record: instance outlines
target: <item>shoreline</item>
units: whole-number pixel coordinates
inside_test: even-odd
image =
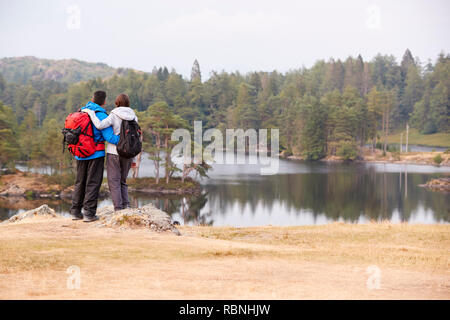
[[[73,186],[65,187],[57,183],[47,175],[16,170],[15,173],[0,175],[0,198],[14,198],[30,200],[61,200],[70,199],[73,191]],[[335,156],[329,156],[316,161],[324,163],[344,163],[355,164],[372,163],[402,165],[409,165],[430,166],[450,171],[450,154],[438,152],[412,152],[393,156],[389,151],[382,159],[379,154],[365,154],[364,159],[352,160],[347,161]],[[157,185],[153,177],[144,177],[142,178],[128,178],[129,192],[133,193],[151,195],[172,195],[176,196],[191,195],[199,195],[202,191],[201,183],[189,177],[182,183],[180,177],[172,177],[168,185],[162,177]],[[281,159],[295,161],[307,161],[302,156],[296,155],[290,156],[280,156]],[[109,190],[107,185],[104,181],[101,188],[99,197],[105,198],[109,196]],[[439,165],[433,162],[433,158],[439,154],[443,160]]]
[[[32,200],[44,199],[53,200],[58,200],[71,199],[74,186],[65,187],[57,183],[53,183],[48,180],[49,176],[44,174],[25,172],[16,169],[17,172],[0,176],[0,198],[14,198]],[[150,195],[166,194],[169,195],[197,195],[201,193],[201,186],[199,182],[188,177],[183,184],[180,178],[172,178],[168,185],[165,183],[164,179],[160,179],[159,185],[155,183],[154,178],[128,178],[129,192],[142,193]],[[110,192],[107,183],[103,182],[100,191],[99,198],[109,197]]]
[[[328,163],[384,163],[404,165],[424,165],[438,167],[450,168],[450,154],[446,154],[443,152],[411,152],[399,154],[395,158],[391,152],[387,152],[385,157],[381,157],[379,153],[370,154],[372,153],[364,153],[363,159],[349,160],[345,160],[337,156],[328,156],[316,161]],[[300,155],[292,155],[290,156],[280,156],[280,158],[288,160],[296,160],[307,161]],[[442,161],[440,164],[436,164],[433,159],[433,158],[438,155],[442,156]]]

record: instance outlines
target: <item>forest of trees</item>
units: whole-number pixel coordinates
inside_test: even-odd
[[[318,61],[310,68],[302,68],[285,72],[252,72],[247,74],[220,72],[212,72],[206,81],[202,80],[200,64],[195,60],[190,79],[185,79],[174,70],[169,71],[166,67],[156,68],[150,73],[119,69],[111,76],[80,82],[61,81],[44,78],[32,77],[25,81],[23,77],[16,81],[8,76],[9,82],[0,73],[0,166],[4,166],[15,160],[29,161],[40,165],[45,164],[59,170],[68,153],[62,154],[62,136],[60,132],[67,114],[76,110],[87,102],[95,90],[102,89],[108,93],[107,109],[112,110],[115,96],[124,91],[131,98],[131,105],[144,116],[152,116],[148,106],[166,107],[185,126],[192,126],[194,120],[202,120],[205,129],[214,127],[223,130],[227,128],[280,128],[280,151],[302,155],[311,160],[316,160],[329,155],[335,155],[354,160],[360,154],[362,145],[385,142],[385,135],[404,128],[407,123],[422,133],[450,132],[450,55],[440,54],[435,63],[423,64],[407,50],[399,64],[393,56],[379,54],[370,61],[364,61],[362,57],[349,57],[344,61],[338,60]],[[145,146],[151,150],[154,139],[150,137]]]

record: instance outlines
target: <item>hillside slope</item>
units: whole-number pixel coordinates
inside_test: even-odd
[[[20,57],[4,58],[0,59],[0,72],[3,78],[8,82],[25,83],[29,80],[41,79],[53,80],[68,83],[73,83],[86,80],[93,79],[98,77],[103,78],[113,75],[118,70],[103,63],[92,63],[71,59],[58,60],[42,59],[30,56]]]

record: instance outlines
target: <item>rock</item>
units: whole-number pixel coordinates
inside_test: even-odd
[[[98,209],[97,214],[99,221],[92,224],[92,226],[128,228],[147,228],[158,232],[171,231],[177,235],[181,235],[178,229],[174,225],[170,216],[165,212],[156,208],[151,203],[139,208],[130,208],[118,211],[114,211],[113,206],[106,206]],[[60,215],[56,214],[54,210],[48,207],[49,206],[45,204],[37,208],[21,213],[15,215],[2,224],[12,223],[37,216],[59,217]]]
[[[99,225],[109,227],[129,227],[133,228],[138,227],[145,227],[159,232],[166,231],[171,231],[177,235],[181,235],[178,229],[172,224],[171,217],[165,212],[156,208],[153,204],[150,203],[140,208],[130,208],[118,211],[114,211],[113,206],[109,206],[103,207],[97,210],[97,215],[101,220],[96,224]]]
[[[11,184],[9,188],[6,190],[0,193],[0,196],[21,196],[25,194],[26,190],[14,184]]]
[[[425,184],[418,185],[421,187],[424,187],[434,191],[449,192],[450,192],[450,178],[446,177],[441,178],[435,179],[429,181]]]
[[[27,218],[32,218],[37,216],[58,217],[58,216],[54,210],[48,207],[49,206],[45,204],[37,208],[17,214],[13,216],[8,220],[5,221],[1,224],[5,224],[17,222]]]

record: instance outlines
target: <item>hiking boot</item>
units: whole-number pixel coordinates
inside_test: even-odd
[[[83,215],[79,214],[71,214],[72,220],[76,221],[77,220],[81,220],[83,219]]]
[[[99,220],[99,218],[95,215],[93,216],[84,216],[84,217],[83,221],[86,222],[93,222]]]

